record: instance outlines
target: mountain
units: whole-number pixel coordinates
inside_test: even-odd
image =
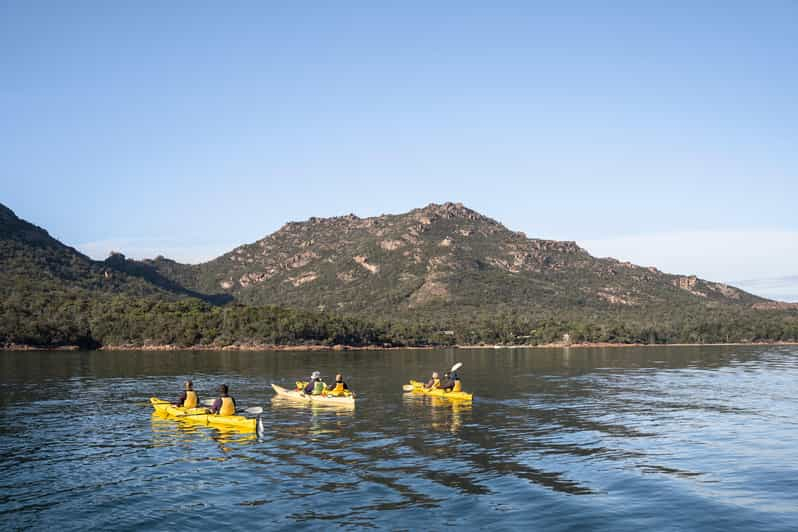
[[[74,346],[83,348],[162,346],[223,346],[233,344],[340,344],[359,345],[391,342],[391,337],[366,322],[272,307],[219,306],[232,298],[228,294],[198,293],[162,275],[150,265],[127,259],[122,254],[114,253],[105,261],[95,261],[55,239],[45,230],[17,217],[8,207],[0,205],[0,348],[15,348]],[[170,271],[165,260],[160,262],[165,271]]]
[[[727,285],[687,276],[672,275],[612,259],[594,257],[573,242],[532,239],[457,203],[433,204],[404,214],[362,218],[353,215],[331,218],[312,218],[303,222],[292,222],[260,240],[237,248],[209,262],[195,266],[183,265],[161,258],[142,262],[164,276],[203,294],[221,290],[245,304],[274,304],[311,310],[332,310],[347,313],[393,317],[420,316],[466,317],[477,313],[506,311],[533,316],[638,313],[682,307],[751,309],[768,301]]]
[[[184,295],[210,299],[230,299],[213,295],[197,294],[174,283],[151,268],[127,259],[121,254],[115,253],[105,261],[95,261],[54,238],[44,229],[17,217],[11,209],[0,203],[0,267],[3,273],[0,277],[0,293],[7,292],[13,287],[34,284],[40,289],[48,286],[113,294],[123,294],[137,296],[154,296],[173,299]]]
[[[0,346],[163,347],[262,347],[272,345],[365,345],[540,344],[568,339],[579,342],[643,343],[798,340],[798,311],[795,306],[763,299],[727,285],[593,256],[572,242],[531,239],[461,205],[449,203],[424,207],[404,214],[361,219],[353,215],[288,223],[275,233],[201,265],[184,265],[162,257],[138,262],[116,252],[104,261],[94,261],[50,236],[47,231],[17,217],[8,207],[0,206]]]
[[[22,284],[36,283],[40,287],[53,283],[60,288],[140,296],[155,296],[170,299],[188,296],[195,297],[217,303],[227,302],[232,298],[224,294],[201,294],[185,288],[165,277],[148,265],[127,259],[121,253],[114,253],[104,261],[95,261],[54,238],[44,229],[17,217],[11,209],[0,203],[0,265],[4,274],[0,278],[0,292]]]

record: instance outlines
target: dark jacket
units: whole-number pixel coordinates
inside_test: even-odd
[[[175,405],[179,407],[182,407],[187,397],[187,395],[186,391],[183,391],[180,396]]]
[[[441,382],[440,388],[449,391],[454,388],[454,380],[450,378],[450,379]]]
[[[316,381],[321,381],[321,378],[317,378],[319,379],[309,381],[304,390],[305,395],[312,395],[315,385]]]

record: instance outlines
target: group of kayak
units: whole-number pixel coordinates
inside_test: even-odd
[[[156,413],[197,423],[229,427],[245,431],[254,432],[258,429],[259,418],[249,418],[238,414],[235,400],[229,393],[229,388],[227,384],[220,385],[216,399],[200,400],[191,380],[186,380],[184,384],[184,389],[175,402],[166,401],[153,397],[150,401]],[[295,389],[288,389],[272,383],[272,387],[278,397],[296,401],[354,407],[356,397],[344,380],[342,374],[337,374],[334,383],[330,385],[324,382],[320,372],[314,371],[307,381],[297,381]],[[450,371],[446,371],[442,380],[437,372],[433,372],[431,379],[425,383],[412,380],[402,388],[406,392],[470,401],[473,396],[462,390],[462,383],[456,371],[462,364],[458,363]],[[261,414],[263,409],[259,407],[244,408],[244,413]]]

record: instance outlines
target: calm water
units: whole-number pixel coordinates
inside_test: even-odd
[[[131,353],[82,352],[0,353],[0,528],[123,529],[169,529],[206,528],[223,523],[234,529],[338,526],[402,529],[462,527],[619,530],[664,529],[743,530],[798,530],[798,349],[783,347],[715,347],[574,350],[487,350],[309,353]],[[175,398],[187,376],[201,393],[227,381],[240,406],[263,406],[266,432],[258,438],[152,417],[148,397]],[[361,398],[355,411],[295,405],[272,400],[271,382],[289,384],[316,369],[329,376],[341,369]],[[464,388],[477,396],[472,406],[402,395],[401,384],[458,362],[463,361]]]

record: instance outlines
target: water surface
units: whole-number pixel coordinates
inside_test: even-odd
[[[537,350],[463,350],[313,353],[301,352],[0,352],[0,528],[123,529],[205,528],[223,523],[233,529],[348,527],[411,529],[536,527],[551,530],[675,530],[798,530],[798,349],[791,347],[736,347]],[[185,378],[192,378],[201,396],[225,381],[241,406],[264,406],[264,434],[245,435],[153,417],[148,397],[176,398]],[[327,377],[341,370],[361,397],[355,410],[304,406],[273,399],[270,382],[286,385],[318,368]],[[472,405],[401,394],[401,385],[411,378],[424,378],[462,360],[464,388],[476,396]]]

